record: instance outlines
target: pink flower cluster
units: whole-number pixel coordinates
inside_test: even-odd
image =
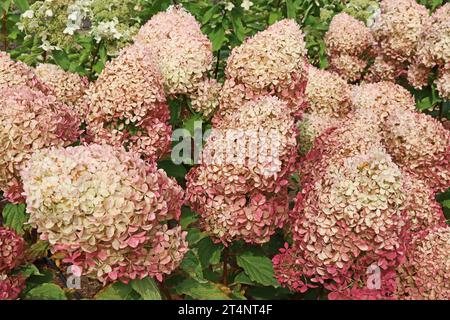
[[[325,38],[331,70],[338,72],[346,81],[353,82],[362,78],[368,82],[391,81],[404,77],[413,87],[420,89],[427,85],[430,77],[434,72],[433,68],[437,70],[435,83],[440,96],[447,100],[450,96],[449,78],[450,70],[450,48],[449,44],[450,24],[448,17],[450,13],[450,4],[446,4],[440,7],[430,16],[428,10],[414,0],[384,0],[380,2],[380,13],[374,17],[374,23],[368,28],[361,22],[344,13],[340,13],[333,18]]]
[[[24,257],[25,242],[22,237],[18,235],[13,231],[7,228],[0,227],[0,274],[8,272],[14,269],[20,265]]]
[[[384,141],[387,149],[395,161],[399,165],[405,170],[418,176],[426,182],[437,192],[442,192],[450,187],[450,132],[442,126],[440,122],[430,116],[421,113],[411,112],[403,112],[397,110],[388,117],[384,125]]]
[[[8,276],[4,274],[0,274],[0,300],[16,300],[19,296],[21,292],[25,287],[25,283],[24,279],[20,275],[18,276]]]
[[[241,107],[247,101],[252,100],[256,97],[269,94],[275,95],[289,103],[290,111],[297,116],[305,105],[304,94],[306,83],[308,66],[306,60],[306,50],[302,32],[297,24],[292,20],[283,20],[274,24],[245,41],[242,45],[233,49],[228,60],[225,72],[227,77],[221,92],[219,109],[213,121],[218,122],[223,117]]]
[[[50,90],[36,75],[34,71],[24,63],[19,61],[15,62],[11,59],[8,53],[0,51],[0,88],[4,87],[25,86],[41,91],[47,94]]]
[[[146,47],[154,57],[157,67],[162,75],[165,90],[168,95],[183,94],[189,94],[195,92],[197,87],[205,78],[212,65],[212,45],[207,36],[202,33],[200,29],[200,25],[190,13],[185,10],[182,6],[171,6],[165,12],[161,12],[152,17],[140,30],[135,38],[135,42]]]
[[[426,299],[435,300],[446,300],[450,299],[450,263],[449,259],[450,245],[450,234],[448,226],[424,231],[414,236],[409,245],[406,257],[406,262],[398,269],[399,275],[397,278],[397,290],[396,294],[397,298],[402,299],[422,300]]]
[[[171,273],[180,263],[187,249],[186,234],[180,227],[169,228],[168,224],[169,220],[178,220],[183,202],[183,191],[173,179],[167,177],[165,172],[157,169],[155,164],[149,164],[140,159],[139,155],[109,146],[92,144],[88,146],[44,149],[35,152],[22,173],[27,204],[27,209],[30,214],[29,223],[39,231],[41,239],[48,241],[53,252],[64,255],[63,262],[78,267],[79,274],[84,274],[98,279],[104,283],[117,280],[126,282],[130,279],[142,278],[149,276],[162,280],[163,275]]]
[[[64,71],[63,69],[56,65],[50,64],[39,64],[35,70],[36,75],[41,82],[48,86],[54,96],[61,102],[67,105],[76,111],[82,116],[84,116],[86,111],[81,109],[82,105],[82,99],[88,87],[88,79],[84,77],[81,77],[77,74]]]
[[[276,276],[280,283],[295,291],[304,292],[321,284],[330,292],[329,299],[385,299],[404,298],[397,284],[408,278],[400,271],[412,253],[410,237],[441,227],[448,234],[442,210],[435,198],[435,193],[449,188],[450,133],[438,122],[429,116],[414,112],[414,99],[405,89],[392,83],[382,82],[372,84],[365,83],[354,87],[351,93],[351,110],[346,117],[338,118],[314,140],[312,148],[300,162],[300,175],[302,190],[297,196],[295,206],[290,215],[290,222],[293,241],[292,247],[285,246],[273,260]],[[440,277],[433,285],[437,285],[436,291],[449,293],[444,282]],[[448,264],[435,267],[443,274],[448,271]],[[427,279],[423,287],[432,288],[431,279]],[[334,110],[329,110],[323,115],[332,115]],[[416,287],[422,283],[418,279]],[[428,297],[424,292],[422,298]]]
[[[5,193],[5,197],[11,202],[18,202],[22,201],[20,177],[19,173],[24,164],[31,156],[34,151],[51,146],[63,146],[68,145],[76,141],[80,133],[79,129],[80,121],[77,113],[67,106],[57,101],[55,97],[22,85],[0,88],[0,189]]]
[[[11,230],[0,226],[0,300],[12,300],[17,299],[20,293],[25,286],[23,278],[20,276],[8,275],[8,273],[22,264],[24,257],[25,243],[24,239]]]
[[[335,126],[344,119],[353,108],[352,101],[352,86],[350,85],[336,73],[320,69],[310,66],[305,94],[307,105],[301,117],[301,121],[299,124],[301,132],[300,137],[301,145],[306,146],[311,145],[313,140],[328,128]]]
[[[429,27],[430,23],[428,10],[414,0],[383,0],[380,5],[381,13],[377,18],[372,28],[372,32],[376,41],[373,50],[376,56],[375,61],[369,70],[365,80],[372,81],[378,81],[385,80],[392,81],[405,74],[409,64],[413,61],[420,46],[419,43],[424,31]],[[425,84],[427,79],[423,77]]]
[[[383,0],[380,4],[381,14],[375,22],[372,28],[373,34],[377,43],[377,52],[383,57],[385,62],[400,63],[410,60],[416,53],[419,41],[421,37],[424,26],[428,25],[429,14],[427,9],[422,5],[418,4],[415,0]]]
[[[346,80],[352,82],[359,80],[367,64],[366,58],[371,48],[373,41],[373,37],[369,29],[361,22],[346,13],[338,13],[332,20],[324,39],[327,47],[327,53],[330,58],[330,65],[331,69],[340,74]]]
[[[149,50],[139,45],[133,45],[122,50],[117,57],[107,64],[97,80],[93,83],[87,91],[85,99],[88,112],[87,119],[88,127],[87,131],[91,140],[96,143],[107,143],[114,146],[124,147],[128,150],[140,154],[144,159],[157,160],[167,153],[170,148],[172,130],[168,123],[170,115],[163,88],[163,80],[155,65]]]
[[[450,99],[449,75],[450,73],[450,25],[449,17],[450,13],[450,2],[435,10],[431,18],[430,24],[425,27],[418,42],[417,54],[412,63],[408,71],[408,79],[414,87],[419,88],[427,84],[428,76],[432,68],[437,67],[438,71],[438,78],[436,81],[437,89],[442,97],[446,99]]]
[[[246,103],[240,110],[226,116],[216,127],[208,139],[202,154],[201,165],[191,170],[187,176],[187,198],[193,209],[201,215],[202,227],[217,241],[221,241],[226,245],[235,240],[241,239],[249,243],[262,243],[267,242],[276,229],[282,227],[287,217],[288,208],[287,193],[287,178],[294,169],[297,151],[295,123],[286,102],[272,96],[264,96]]]

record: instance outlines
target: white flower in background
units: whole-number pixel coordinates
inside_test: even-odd
[[[370,28],[371,28],[378,22],[381,15],[381,9],[379,8],[375,8],[377,9],[373,9],[373,13],[372,15],[368,17],[367,22],[367,27]]]
[[[40,46],[44,51],[49,52],[53,50],[59,49],[55,46],[51,45],[49,41],[45,39],[41,39],[42,43]]]
[[[123,35],[122,33],[118,31],[116,27],[119,23],[118,19],[116,16],[112,21],[100,22],[97,26],[93,27],[92,31],[91,32],[94,36],[94,37],[97,42],[97,43],[101,41],[102,38],[115,39],[120,39]]]
[[[249,10],[252,5],[254,5],[252,4],[254,3],[249,0],[244,0],[241,5],[241,7],[245,10]]]
[[[75,31],[81,29],[81,26],[84,19],[88,17],[91,11],[90,7],[93,1],[90,0],[80,0],[69,6],[67,10],[68,12],[68,19],[67,23],[66,28],[62,33],[73,35]]]
[[[225,7],[225,8],[227,11],[231,11],[235,6],[231,1],[229,3],[228,1]]]
[[[49,9],[47,11],[46,9],[45,16],[50,17],[54,16],[53,15],[53,11]]]
[[[34,17],[34,11],[32,10],[28,10],[26,11],[22,14],[23,19],[24,18],[28,18],[30,19]]]

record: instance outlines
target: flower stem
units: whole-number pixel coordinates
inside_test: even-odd
[[[3,51],[7,51],[8,47],[8,42],[7,25],[7,14],[6,9],[3,9],[2,20],[2,27],[3,45]]]
[[[229,248],[227,247],[225,247],[223,251],[223,268],[222,283],[226,286],[228,286],[228,264]]]

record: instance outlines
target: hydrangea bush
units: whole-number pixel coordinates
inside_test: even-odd
[[[448,300],[450,296],[450,227],[450,121],[449,4],[438,0],[253,1],[85,0],[13,0],[1,7],[0,37],[0,299],[52,299],[319,299]]]

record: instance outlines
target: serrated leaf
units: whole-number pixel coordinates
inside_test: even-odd
[[[24,230],[24,225],[28,220],[28,216],[25,211],[25,204],[7,204],[3,209],[2,216],[3,214],[3,225],[13,230],[18,234],[23,235],[25,231]]]
[[[248,275],[251,280],[256,282],[265,286],[271,286],[278,287],[279,285],[274,276],[274,272],[272,262],[268,257],[262,256],[257,256],[250,252],[245,252],[237,255],[237,263],[244,271]]]
[[[204,277],[201,264],[199,258],[196,253],[192,248],[191,250],[187,252],[181,264],[181,269],[185,271],[191,277],[199,282],[206,282],[208,281],[204,279]]]
[[[201,283],[193,279],[186,279],[178,285],[175,289],[178,294],[182,294],[187,295],[195,299],[206,300],[229,300],[230,298],[216,285],[210,282]]]
[[[137,279],[133,280],[130,282],[132,289],[133,289],[145,300],[162,300],[162,298],[158,287],[154,280],[155,279],[149,278],[151,277],[147,277],[143,279]]]
[[[220,256],[222,251],[224,247],[223,244],[215,244],[209,237],[201,240],[198,244],[198,254],[201,264],[204,268],[209,267],[207,266],[212,265],[216,264],[220,262]]]
[[[67,300],[67,298],[64,291],[57,285],[52,283],[45,283],[43,284],[38,286],[32,289],[26,293],[25,298],[25,299],[30,300]]]
[[[130,285],[119,282],[117,282],[107,286],[97,293],[94,297],[94,299],[99,300],[125,300],[132,294],[133,290],[133,289]]]
[[[255,282],[253,282],[245,272],[240,272],[240,273],[236,275],[234,279],[234,283],[237,283],[251,285],[255,285]]]

